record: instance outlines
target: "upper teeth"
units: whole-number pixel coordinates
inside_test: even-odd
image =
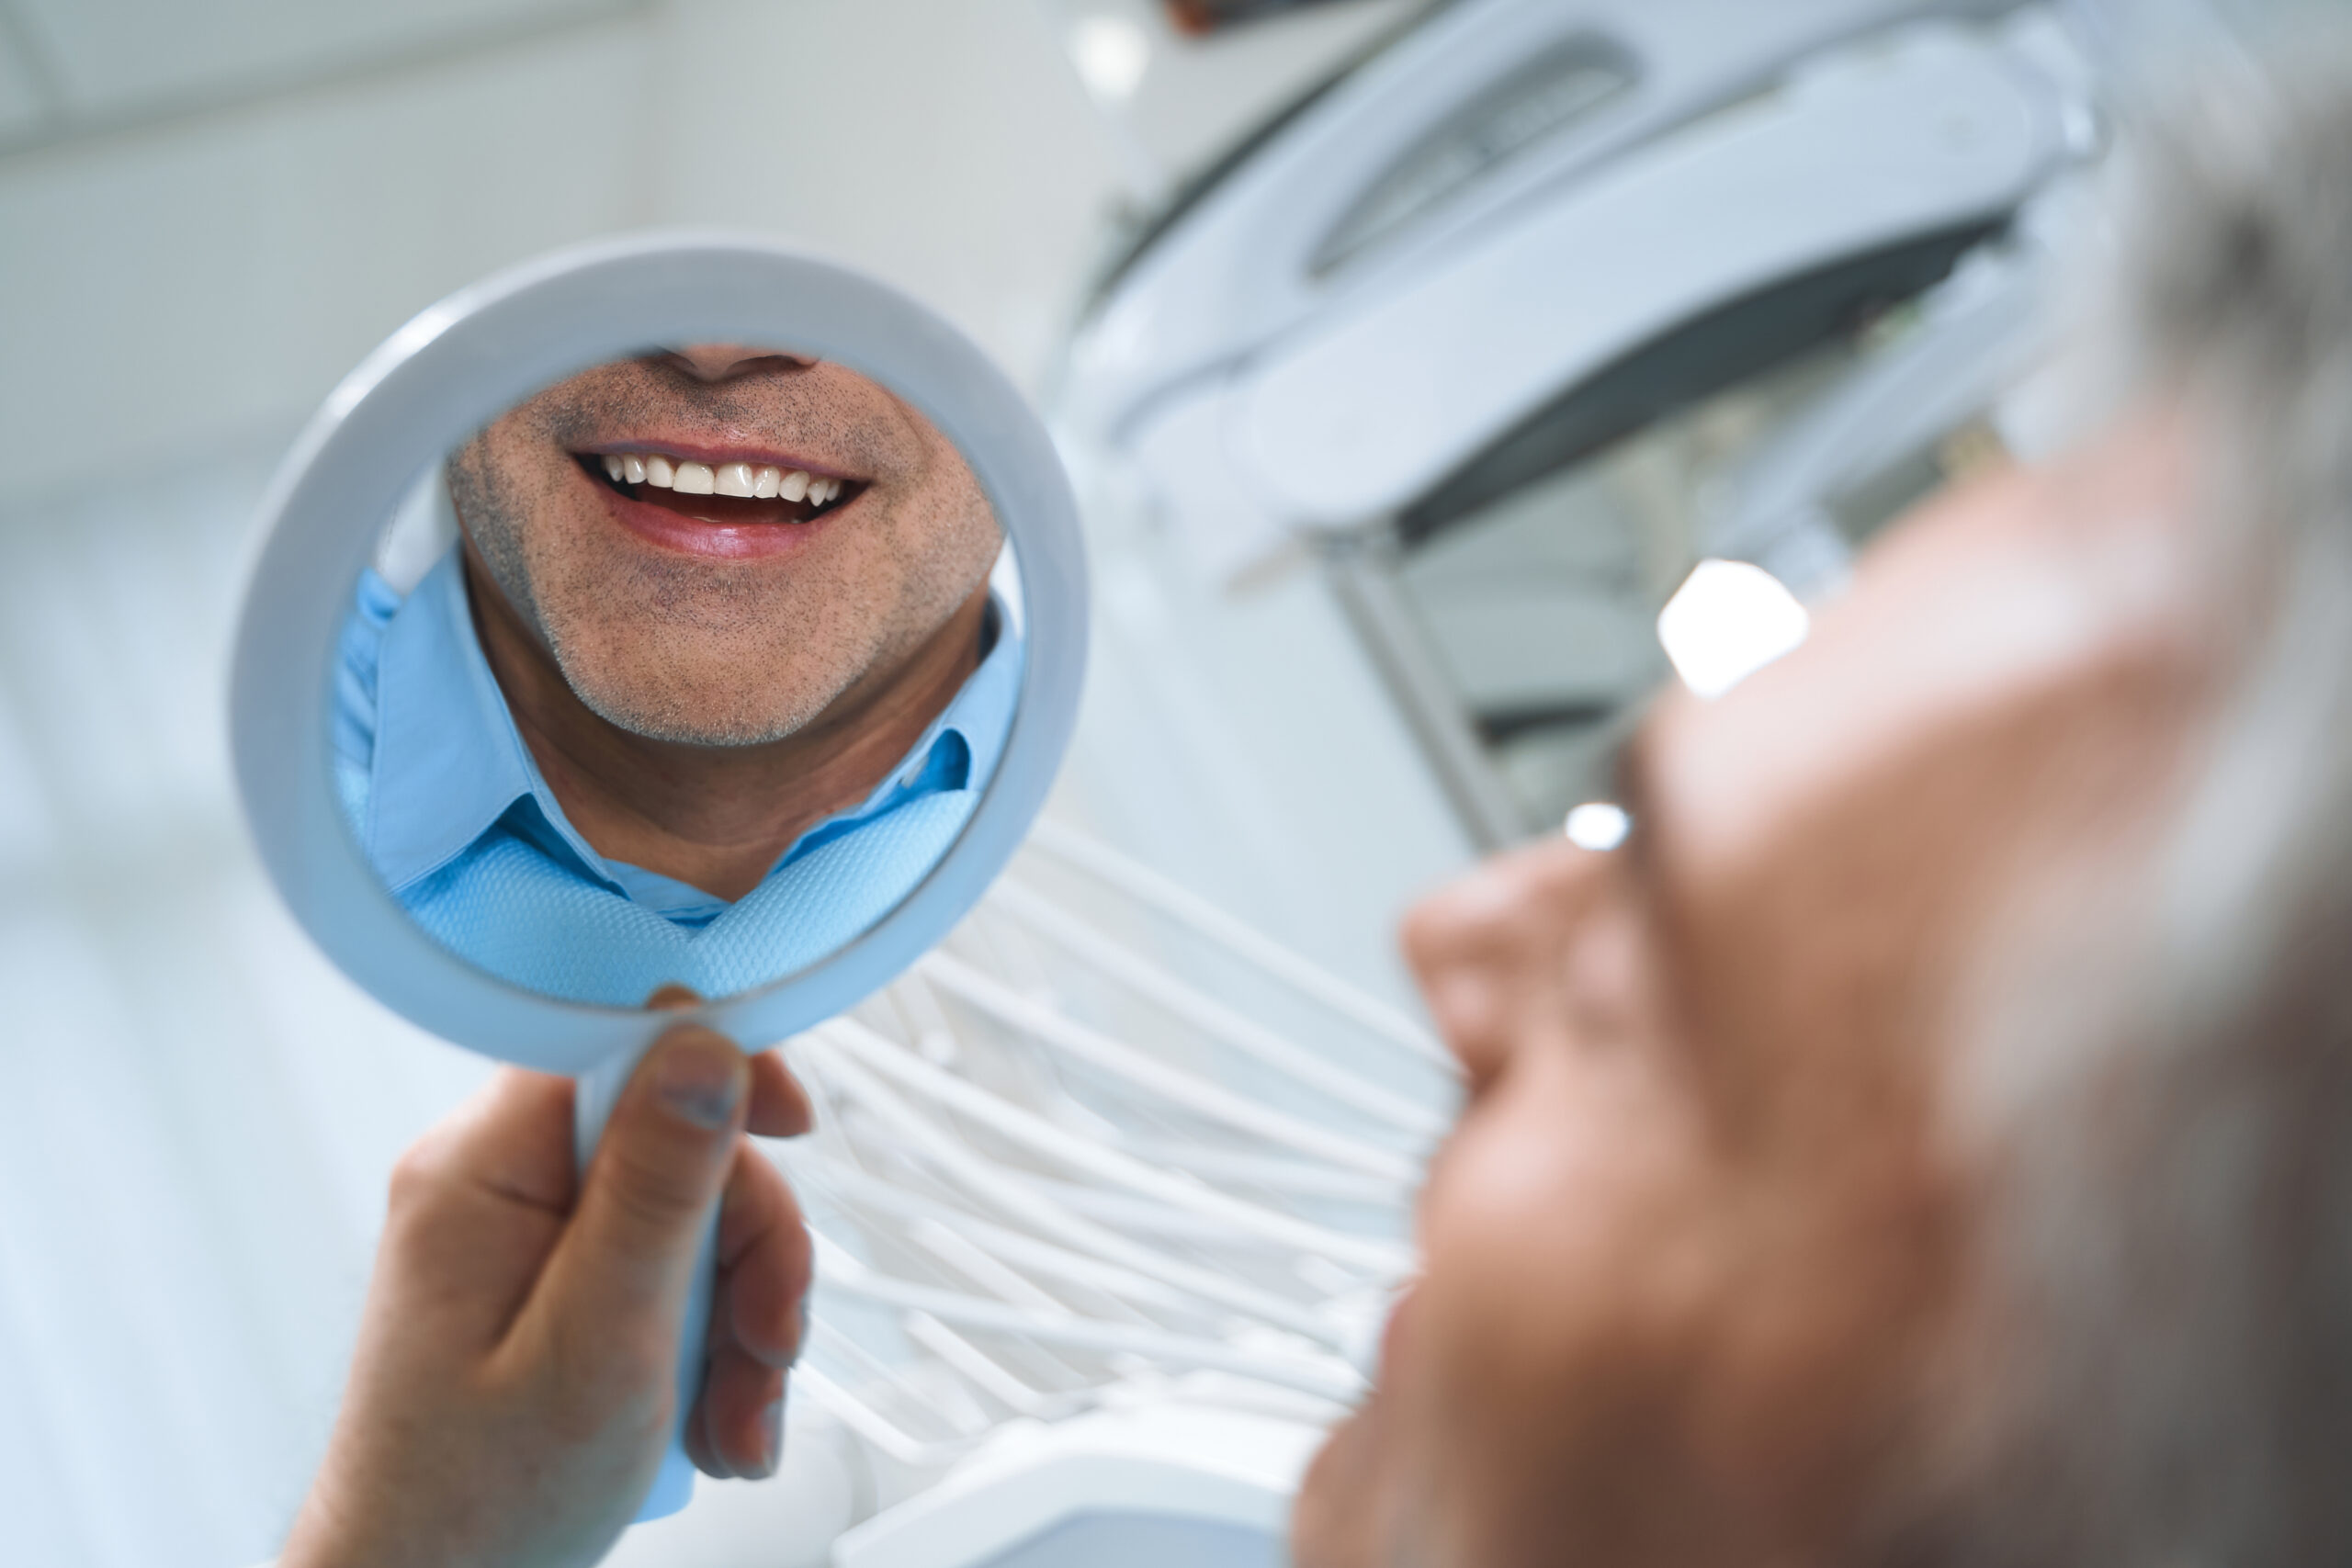
[[[607,455],[601,459],[607,475],[616,482],[643,483],[688,494],[711,494],[760,499],[776,498],[826,504],[841,493],[843,480],[812,476],[806,471],[738,462],[714,466],[689,459],[674,459],[655,453],[645,457]]]

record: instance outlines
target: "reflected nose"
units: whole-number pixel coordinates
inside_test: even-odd
[[[698,379],[707,383],[720,382],[755,368],[772,368],[781,367],[805,367],[814,363],[812,359],[743,344],[695,344],[665,351],[667,357]]]
[[[1473,1088],[1499,1069],[1532,1021],[1569,1015],[1570,946],[1600,902],[1611,858],[1558,840],[1493,858],[1422,900],[1408,912],[1400,935],[1405,955],[1419,980],[1434,1022],[1465,1069]]]

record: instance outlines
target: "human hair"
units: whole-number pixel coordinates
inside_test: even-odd
[[[2191,503],[2217,631],[2211,694],[2159,827],[2093,920],[2063,936],[2027,1010],[1985,1049],[2009,1075],[1988,1213],[1985,1267],[2004,1304],[1996,1350],[1970,1365],[2004,1386],[1965,1483],[1940,1495],[1935,1517],[1898,1533],[1900,1559],[1970,1563],[2301,1565],[2352,1562],[2352,56],[2335,40],[2310,34],[2129,124],[2113,279],[2141,391],[2179,400],[2199,443],[2201,483]]]

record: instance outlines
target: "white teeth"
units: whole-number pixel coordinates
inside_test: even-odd
[[[604,455],[599,460],[613,481],[673,489],[682,493],[806,502],[815,507],[829,504],[842,493],[844,481],[775,466],[736,462],[715,465],[652,454],[645,455]]]

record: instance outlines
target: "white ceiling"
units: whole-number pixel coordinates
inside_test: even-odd
[[[42,118],[46,109],[31,68],[4,28],[0,28],[0,141],[20,138],[34,130]]]
[[[16,26],[0,28],[0,49],[14,47],[17,55],[0,62],[0,134],[9,134],[7,66],[52,84],[68,121],[107,121],[272,89],[387,61],[412,58],[476,39],[630,8],[631,0],[0,0]],[[36,71],[26,73],[25,50],[34,51]]]

